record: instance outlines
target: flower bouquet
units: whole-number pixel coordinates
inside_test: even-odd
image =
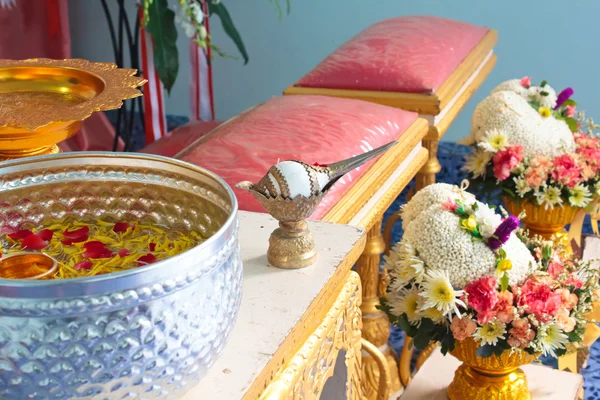
[[[490,392],[503,399],[530,399],[526,379],[519,366],[532,362],[541,354],[557,357],[565,353],[569,344],[581,342],[587,321],[586,314],[590,312],[598,293],[598,274],[589,264],[568,259],[564,247],[554,242],[526,238],[518,228],[520,219],[509,215],[502,209],[502,215],[463,190],[444,184],[434,184],[419,191],[403,209],[404,237],[393,248],[385,263],[391,279],[384,308],[390,316],[390,320],[412,337],[414,346],[422,350],[432,342],[440,342],[442,354],[449,352],[463,362],[449,388],[450,399],[473,399],[490,398]]]
[[[538,86],[531,85],[530,79],[526,77],[519,80],[513,80],[502,83],[485,99],[477,107],[473,116],[471,133],[462,143],[473,146],[473,153],[466,158],[465,168],[473,181],[499,185],[503,192],[507,209],[516,216],[523,210],[527,212],[523,222],[532,233],[541,235],[547,238],[560,231],[571,222],[579,209],[584,208],[600,196],[599,174],[600,170],[600,142],[594,131],[597,127],[592,120],[585,120],[584,114],[576,112],[576,104],[571,98],[574,89],[568,88],[558,93],[545,81]]]

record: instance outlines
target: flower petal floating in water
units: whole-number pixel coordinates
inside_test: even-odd
[[[122,249],[117,252],[117,254],[121,257],[125,257],[129,255],[130,253],[130,251],[126,249]]]
[[[83,255],[84,257],[97,259],[100,258],[109,258],[113,257],[113,252],[106,247],[104,243],[97,241],[86,242],[83,246],[86,250]]]
[[[84,227],[71,231],[66,230],[62,233],[65,237],[74,241],[77,239],[81,239],[83,237],[87,237],[88,231],[89,233],[89,227],[85,226]],[[84,240],[79,240],[82,241]]]
[[[73,266],[73,269],[77,270],[86,269],[84,270],[89,270],[91,269],[93,265],[91,261],[86,260],[78,263]]]
[[[37,234],[31,234],[23,239],[21,246],[22,249],[33,250],[40,250],[46,247],[49,243],[49,242],[45,240]]]
[[[15,240],[24,239],[24,238],[33,234],[31,230],[25,229],[24,229],[8,235],[9,238]]]
[[[138,266],[141,266],[151,264],[157,261],[158,261],[157,257],[152,254],[147,254],[143,256],[142,256],[137,260]]]
[[[37,232],[37,235],[41,238],[46,241],[50,241],[52,238],[54,234],[50,229],[44,229]]]
[[[131,224],[124,222],[118,222],[114,224],[113,230],[115,233],[119,233],[126,232],[129,228],[134,229],[135,229],[135,226]]]

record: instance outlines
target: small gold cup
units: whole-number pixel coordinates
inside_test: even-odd
[[[23,252],[4,257],[0,259],[0,279],[18,279],[39,280],[50,279],[55,276],[58,270],[58,262],[53,258],[43,253],[31,252]]]

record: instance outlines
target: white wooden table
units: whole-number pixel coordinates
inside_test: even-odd
[[[269,235],[277,226],[277,221],[265,214],[240,212],[240,239],[244,268],[244,276],[242,300],[236,324],[223,352],[201,382],[184,396],[182,400],[197,400],[201,399],[224,400],[265,398],[269,399],[290,398],[307,399],[318,398],[327,378],[331,376],[339,352],[345,349],[348,381],[346,393],[348,399],[360,399],[360,358],[361,316],[360,309],[361,293],[359,276],[350,269],[363,250],[365,241],[364,231],[360,228],[323,222],[308,222],[315,237],[318,253],[317,264],[300,270],[281,270],[268,265],[266,256]]]

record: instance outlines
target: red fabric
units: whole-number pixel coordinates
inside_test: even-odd
[[[256,183],[265,175],[270,167],[280,161],[292,159],[313,163],[327,164],[345,159],[383,145],[399,137],[417,118],[417,114],[385,106],[356,100],[315,96],[286,96],[274,98],[222,125],[183,152],[178,158],[206,168],[221,176],[232,187],[238,182],[248,180]],[[311,217],[319,220],[340,199],[357,179],[369,168],[369,163],[351,172],[338,181]],[[262,206],[246,191],[234,189],[242,210],[264,212]]]
[[[453,72],[490,29],[444,18],[428,16],[409,16],[385,20],[371,26],[341,46],[298,82],[298,86],[318,88],[424,93],[434,92]]]
[[[63,59],[71,57],[67,0],[20,0],[11,8],[0,8],[0,58],[9,59],[45,58]],[[95,113],[85,121],[83,127],[79,133],[67,141],[59,145],[65,151],[88,150],[111,150],[114,138],[114,129],[102,113]]]
[[[176,129],[164,137],[152,143],[140,151],[143,153],[153,154],[163,156],[172,157],[218,126],[223,122],[220,121],[193,121]]]

